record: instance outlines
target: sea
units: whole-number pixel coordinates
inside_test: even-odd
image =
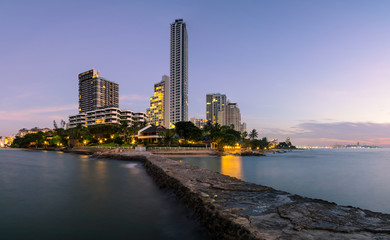
[[[173,193],[166,190],[159,189],[153,180],[146,172],[142,163],[89,158],[89,156],[47,151],[0,150],[0,239],[129,239],[211,239],[199,225],[192,212],[176,199]]]
[[[268,154],[264,156],[200,156],[174,157],[174,159],[214,171],[253,183],[269,186],[276,189],[311,198],[327,200],[341,205],[357,207],[377,212],[390,213],[390,149],[386,148],[376,149],[327,149],[295,150],[284,153]]]

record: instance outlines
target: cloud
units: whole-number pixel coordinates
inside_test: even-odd
[[[291,136],[296,135],[303,132],[304,130],[294,127],[290,127],[292,128],[265,128],[259,129],[261,135],[270,136]]]
[[[22,93],[14,96],[14,99],[20,99],[29,98],[35,95],[35,94],[31,92],[26,92],[28,93]]]
[[[9,111],[0,111],[0,120],[24,121],[27,122],[33,120],[40,119],[44,119],[46,120],[48,116],[47,115],[49,114],[53,116],[54,113],[56,117],[60,116],[64,117],[62,115],[57,113],[72,110],[77,111],[78,106],[75,104],[71,104],[73,105],[66,105],[54,107],[46,107],[29,109],[25,109]]]
[[[324,123],[311,121],[309,122],[302,123],[295,126],[300,130],[291,136],[296,139],[301,143],[309,144],[309,145],[314,143],[322,145],[337,144],[349,144],[358,142],[373,145],[390,145],[390,123],[357,122],[340,122]]]
[[[262,116],[247,114],[243,114],[242,113],[241,118],[243,122],[248,121],[264,121],[265,118]]]

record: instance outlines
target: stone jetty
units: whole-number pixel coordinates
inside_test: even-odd
[[[100,158],[109,158],[121,160],[142,161],[147,171],[160,187],[170,189],[190,208],[194,211],[199,218],[201,223],[211,234],[214,239],[287,239],[291,240],[300,239],[390,239],[390,214],[385,214],[348,206],[342,206],[326,201],[307,198],[281,191],[265,186],[245,182],[241,180],[160,156],[147,152],[127,152],[123,153],[110,153],[93,155]]]

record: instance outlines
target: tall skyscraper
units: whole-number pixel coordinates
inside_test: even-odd
[[[120,124],[124,121],[128,123],[129,126],[133,125],[135,121],[142,122],[148,122],[147,115],[142,112],[134,112],[130,110],[119,109],[119,89],[118,84],[107,80],[99,76],[99,72],[94,69],[78,74],[79,82],[79,114],[69,116],[69,128],[77,127],[78,125],[89,126],[100,124]]]
[[[231,103],[229,100],[223,111],[219,111],[218,114],[218,123],[221,125],[229,126],[233,125],[234,126],[234,130],[239,131],[243,131],[243,127],[241,124],[241,115],[240,110],[237,103]]]
[[[150,98],[150,107],[147,111],[147,114],[149,118],[149,123],[154,125],[157,126],[163,126],[167,128],[169,127],[169,118],[168,114],[169,104],[169,77],[165,75],[162,78],[161,82],[154,84],[154,93],[153,97]]]
[[[174,23],[171,24],[170,49],[170,108],[169,116],[170,128],[174,127],[174,123],[181,121],[188,121],[188,38],[187,34],[186,23],[181,19],[176,19]]]
[[[216,93],[206,94],[206,119],[214,124],[218,122],[218,112],[223,111],[226,104],[226,95],[224,94]]]
[[[110,106],[115,107],[119,107],[119,88],[118,84],[107,80],[99,76],[99,72],[94,69],[78,74],[79,82],[79,113],[85,113],[88,111],[92,111],[102,107]]]

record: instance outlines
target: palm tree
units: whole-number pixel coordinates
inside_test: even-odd
[[[222,131],[222,129],[221,125],[217,123],[215,124],[214,124],[210,121],[208,121],[204,127],[203,130],[203,132],[205,139],[209,140],[213,140],[216,136],[217,135]]]
[[[249,136],[250,139],[253,140],[258,137],[258,133],[256,129],[254,129],[250,131]]]
[[[125,144],[126,142],[127,144],[129,140],[131,135],[131,132],[127,121],[121,121],[120,130],[120,134],[123,134]]]
[[[248,137],[248,133],[245,131],[241,133],[241,136],[243,140],[247,138]]]
[[[83,135],[83,131],[84,127],[80,124],[79,124],[74,128],[72,128],[68,130],[69,138],[70,138],[69,147],[71,147],[71,148],[76,145],[76,141],[79,141],[82,135]]]
[[[134,140],[136,135],[137,135],[139,130],[140,130],[146,126],[146,122],[134,121],[130,127],[128,127],[128,134],[131,135],[132,140]]]
[[[175,133],[173,129],[167,129],[166,131],[162,132],[159,133],[160,136],[162,136],[162,138],[164,145],[168,146],[168,147],[170,146],[174,143],[176,139],[175,137]]]

